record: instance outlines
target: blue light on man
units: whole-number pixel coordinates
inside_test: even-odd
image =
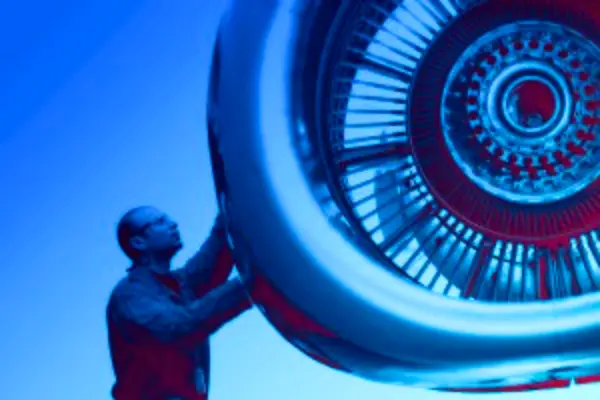
[[[183,246],[177,224],[163,211],[151,206],[141,206],[128,211],[120,220],[117,229],[118,244],[132,262],[126,276],[114,288],[107,306],[107,320],[111,357],[116,379],[112,392],[114,400],[206,400],[208,395],[209,369],[209,336],[226,323],[250,308],[250,302],[244,287],[239,279],[228,279],[233,267],[233,259],[227,240],[224,219],[218,215],[209,237],[195,255],[181,269],[171,270],[171,260]]]

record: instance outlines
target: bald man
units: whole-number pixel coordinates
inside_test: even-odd
[[[226,323],[251,307],[243,284],[238,279],[227,280],[233,268],[233,260],[227,241],[223,218],[218,216],[209,237],[196,254],[181,269],[171,270],[171,260],[182,247],[178,226],[166,213],[154,207],[144,206],[129,211],[120,220],[117,231],[119,245],[132,264],[124,278],[114,288],[107,307],[107,319],[111,357],[116,379],[112,392],[114,400],[205,400],[208,396],[209,366],[209,336]]]

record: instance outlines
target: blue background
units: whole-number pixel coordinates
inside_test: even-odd
[[[0,397],[9,400],[107,400],[113,379],[106,342],[104,310],[108,294],[129,264],[116,247],[114,229],[117,218],[127,209],[138,204],[154,204],[179,219],[186,246],[176,261],[180,264],[193,253],[208,232],[216,210],[208,159],[205,131],[205,104],[211,47],[224,0],[180,0],[174,1],[110,0],[90,2],[61,0],[1,2],[0,13],[0,211],[3,232],[0,256],[4,279],[0,280],[0,356]],[[404,399],[437,400],[484,397],[435,393],[371,383],[330,370],[305,357],[280,338],[255,309],[221,330],[213,339],[212,400],[392,400]],[[563,391],[488,396],[506,399],[600,399],[600,386],[591,385]]]

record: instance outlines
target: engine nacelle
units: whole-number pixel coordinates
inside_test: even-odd
[[[600,169],[586,161],[596,150],[595,90],[585,76],[597,73],[600,61],[593,38],[597,11],[581,12],[592,2],[536,0],[443,1],[429,0],[384,1],[236,0],[222,22],[214,52],[208,115],[210,150],[219,205],[229,222],[229,233],[241,276],[250,284],[253,299],[267,318],[289,342],[317,361],[367,379],[440,390],[467,391],[509,391],[554,388],[595,381],[600,367],[600,271],[596,211],[600,196],[596,183]]]

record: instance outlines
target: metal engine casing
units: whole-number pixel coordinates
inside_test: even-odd
[[[212,165],[220,208],[229,220],[229,233],[241,276],[250,284],[254,301],[272,325],[294,346],[319,362],[366,379],[431,389],[466,391],[496,391],[527,390],[569,386],[574,379],[600,374],[600,293],[554,301],[519,303],[491,303],[445,297],[431,292],[391,268],[357,229],[332,217],[340,213],[340,201],[330,186],[327,168],[316,145],[320,128],[318,111],[311,106],[324,89],[318,62],[324,52],[333,51],[327,37],[344,23],[359,1],[264,0],[234,1],[221,24],[214,52],[208,112],[208,126]]]

